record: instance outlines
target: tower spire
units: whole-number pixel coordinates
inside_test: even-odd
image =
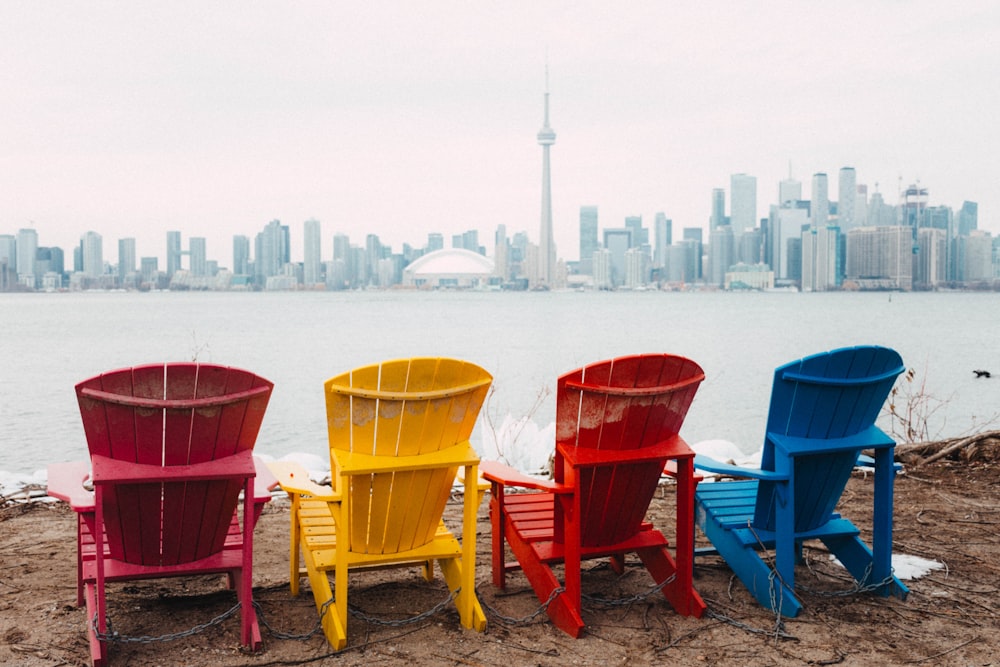
[[[546,61],[545,74],[544,115],[543,126],[537,135],[537,140],[543,151],[543,161],[541,215],[537,284],[541,286],[550,287],[553,281],[556,261],[556,252],[553,240],[553,230],[550,173],[550,146],[555,143],[556,135],[549,123],[549,84],[548,65]]]

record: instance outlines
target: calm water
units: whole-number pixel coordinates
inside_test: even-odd
[[[955,435],[994,420],[1000,409],[1000,294],[761,294],[580,293],[160,293],[0,294],[0,356],[0,470],[31,474],[52,461],[84,458],[86,452],[73,391],[74,383],[111,368],[165,360],[197,360],[245,367],[276,382],[257,450],[276,457],[293,451],[324,455],[326,441],[322,381],[336,373],[383,359],[412,356],[455,356],[479,363],[495,376],[494,390],[484,411],[481,427],[528,414],[542,428],[554,419],[554,383],[558,374],[592,361],[628,353],[667,351],[691,357],[703,366],[707,375],[682,431],[690,442],[719,438],[732,441],[746,452],[759,449],[773,367],[807,354],[840,346],[869,343],[895,347],[941,405],[933,420],[938,435]],[[975,380],[972,369],[994,370],[993,380]]]

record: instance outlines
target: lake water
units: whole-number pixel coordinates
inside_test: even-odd
[[[971,293],[767,293],[553,292],[549,293],[379,291],[342,293],[146,293],[0,294],[0,470],[27,476],[53,462],[87,457],[73,387],[76,382],[109,369],[151,362],[196,360],[244,367],[276,383],[256,451],[276,457],[302,451],[325,457],[326,438],[322,381],[338,372],[386,359],[413,356],[453,356],[473,361],[494,374],[494,388],[480,420],[475,443],[481,447],[508,417],[530,417],[530,427],[520,432],[531,449],[551,448],[555,380],[559,374],[593,361],[630,353],[669,352],[691,357],[707,372],[681,433],[691,442],[724,438],[748,453],[760,448],[773,370],[778,365],[815,352],[856,344],[878,344],[896,348],[938,410],[931,416],[932,435],[951,436],[993,424],[1000,411],[1000,295]],[[994,379],[975,379],[972,369],[993,369]]]

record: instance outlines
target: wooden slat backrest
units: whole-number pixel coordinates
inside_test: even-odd
[[[767,424],[767,433],[815,439],[815,454],[795,457],[791,464],[794,477],[796,531],[811,530],[826,521],[842,494],[863,444],[853,451],[824,451],[824,440],[855,435],[873,426],[897,377],[904,369],[901,357],[893,350],[875,345],[839,349],[806,357],[776,369]],[[774,529],[774,484],[762,482],[759,488],[754,524],[767,529]],[[778,453],[770,439],[766,437],[761,467],[766,470],[776,470]]]
[[[446,358],[412,358],[385,362],[356,369],[330,379],[325,383],[331,464],[336,469],[336,452],[355,452],[389,457],[417,455],[445,449],[469,440],[492,379],[486,371],[472,363]],[[350,550],[363,553],[394,553],[418,547],[433,540],[457,471],[450,469],[395,472],[353,476],[350,483]]]
[[[593,364],[560,376],[557,386],[556,440],[558,444],[608,451],[638,449],[661,443],[677,435],[704,374],[701,368],[691,360],[673,355],[655,354],[622,357]],[[620,542],[638,531],[658,484],[665,460],[648,462],[610,465],[578,471],[577,487],[580,498],[582,545],[591,546]],[[555,472],[556,481],[563,482],[566,472],[561,456],[557,453]],[[556,540],[562,541],[561,507],[557,511]]]
[[[77,384],[76,390],[90,453],[123,461],[162,466],[186,465],[218,459],[253,447],[269,400],[272,384],[248,371],[209,364],[173,363],[140,366],[108,372]],[[134,483],[109,485],[103,492],[103,511],[110,552],[115,559],[145,565],[168,565],[194,561],[221,550],[241,487],[240,481],[153,483],[138,480]]]

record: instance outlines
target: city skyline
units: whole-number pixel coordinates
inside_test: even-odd
[[[229,265],[233,238],[279,218],[299,235],[306,219],[323,223],[325,258],[334,232],[358,239],[375,232],[387,245],[422,244],[431,230],[448,236],[476,228],[485,242],[500,224],[538,240],[538,101],[548,60],[552,109],[560,137],[551,154],[554,244],[562,258],[576,259],[579,207],[598,205],[602,227],[617,226],[628,216],[642,215],[648,225],[658,211],[673,220],[674,229],[708,226],[712,188],[728,189],[733,173],[757,178],[757,220],[789,171],[808,189],[812,173],[829,173],[829,200],[837,199],[836,170],[855,166],[858,181],[895,204],[898,189],[913,183],[929,188],[932,202],[957,208],[965,200],[979,202],[980,228],[997,233],[998,190],[992,170],[999,129],[987,120],[998,94],[990,82],[1000,66],[991,38],[1000,26],[1000,8],[986,1],[941,7],[939,3],[851,2],[821,8],[790,3],[676,8],[646,2],[615,10],[597,2],[565,8],[550,2],[520,8],[456,7],[435,1],[413,10],[378,2],[347,11],[319,3],[241,11],[181,3],[155,8],[102,5],[55,8],[32,4],[0,7],[0,73],[12,101],[0,113],[7,134],[0,158],[0,227],[11,232],[34,225],[42,245],[72,248],[87,231],[99,231],[108,242],[136,237],[138,255],[163,257],[166,231],[205,238],[209,255]],[[292,241],[292,260],[302,261],[302,242]]]

